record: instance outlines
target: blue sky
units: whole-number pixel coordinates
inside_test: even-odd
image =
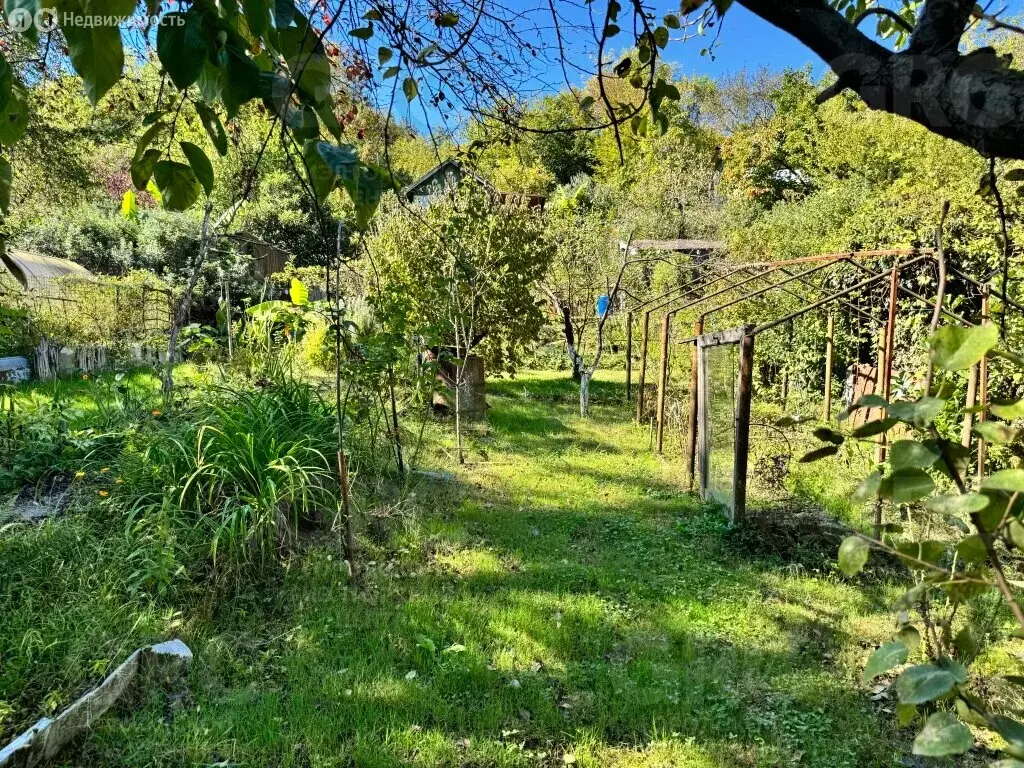
[[[698,39],[672,44],[668,50],[670,60],[676,63],[682,75],[702,74],[714,77],[737,72],[743,69],[754,70],[764,67],[773,69],[798,68],[810,62],[814,65],[815,71],[824,70],[820,60],[807,48],[790,36],[739,5],[734,3],[727,14],[714,59],[699,54],[705,43]]]
[[[679,76],[705,75],[714,78],[735,74],[743,70],[754,72],[762,68],[777,71],[810,65],[815,76],[823,76],[828,68],[814,53],[791,36],[758,17],[738,3],[734,3],[726,15],[712,55],[701,55],[701,50],[710,46],[713,35],[685,40],[672,40],[664,53],[667,61],[674,65]],[[519,32],[528,31],[550,55],[533,59],[533,70],[536,78],[524,83],[525,89],[519,96],[528,99],[565,88],[561,68],[557,61],[557,40],[550,26],[550,18],[543,9],[547,5],[536,0],[505,0],[506,6],[513,9],[538,8],[537,15],[528,15]],[[556,0],[560,16],[568,23],[563,30],[563,42],[567,60],[583,70],[593,71],[596,52],[590,15],[595,14],[599,26],[606,6],[605,0],[596,0],[588,5],[585,0]],[[982,1],[987,11],[1007,18],[1024,16],[1024,0],[1007,0],[987,2]],[[657,14],[679,12],[679,0],[652,0],[651,7]],[[399,113],[421,130],[425,124],[421,109],[399,107]],[[588,78],[570,65],[569,72],[575,86],[582,85]],[[431,109],[431,122],[445,122],[443,116]],[[608,59],[615,60],[614,51],[605,51]],[[870,32],[872,25],[869,20],[862,27]],[[621,38],[625,44],[629,35],[623,34]],[[449,117],[458,121],[457,114]],[[575,24],[577,35],[571,31]]]

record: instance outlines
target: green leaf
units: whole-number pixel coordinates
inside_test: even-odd
[[[392,66],[384,70],[382,75],[382,79],[388,79],[396,77],[400,71],[400,67],[396,66]]]
[[[936,712],[929,716],[924,727],[914,740],[913,749],[913,754],[928,757],[941,757],[951,755],[961,754],[971,749],[974,743],[973,736],[969,728],[948,712]]]
[[[318,142],[317,150],[331,171],[340,178],[349,178],[354,176],[356,167],[359,162],[359,157],[353,145],[333,145],[327,142]]]
[[[957,555],[960,560],[969,564],[978,564],[984,562],[987,557],[987,552],[981,538],[978,534],[972,534],[961,540],[956,549]]]
[[[270,13],[271,7],[270,0],[243,0],[243,11],[250,30],[254,36],[258,38],[263,36],[269,28],[270,22]]]
[[[814,450],[806,454],[799,459],[799,463],[811,463],[817,461],[836,455],[839,449],[838,445],[830,445]]]
[[[893,443],[890,449],[890,464],[894,469],[913,468],[928,468],[941,458],[939,451],[934,446],[911,440],[900,440]]]
[[[658,26],[653,32],[654,41],[658,48],[664,49],[667,45],[669,41],[669,32],[667,28],[663,26]]]
[[[884,408],[888,406],[888,401],[880,396],[872,394],[862,396],[850,406],[839,414],[838,421],[845,421],[854,411],[865,408]]]
[[[157,29],[157,55],[161,64],[174,84],[180,89],[184,89],[198,81],[207,57],[207,42],[204,31],[202,15],[196,8],[187,12],[172,12],[165,15]]]
[[[931,540],[906,541],[896,544],[895,548],[900,556],[912,567],[918,567],[918,562],[922,561],[926,563],[937,564],[946,553],[947,546],[946,542]]]
[[[278,46],[288,65],[294,79],[296,73],[301,73],[297,83],[299,90],[316,104],[320,104],[330,99],[332,81],[330,63],[323,45],[316,34],[309,30],[304,20],[301,26],[281,30],[278,35]]]
[[[452,12],[443,12],[436,17],[435,22],[438,27],[444,27],[448,28],[456,26],[459,21],[459,14]]]
[[[173,211],[182,211],[187,209],[198,200],[202,188],[191,166],[183,163],[168,160],[164,160],[157,163],[154,169],[154,180],[157,187],[160,191],[164,208]]]
[[[13,182],[13,170],[9,161],[5,158],[0,158],[0,209],[5,215],[10,211],[11,193]]]
[[[393,58],[393,52],[390,48],[382,46],[378,50],[378,57],[379,65],[383,66]]]
[[[418,96],[418,86],[416,80],[411,77],[407,77],[403,82],[402,89],[407,101],[411,102]]]
[[[967,663],[977,655],[980,647],[974,635],[970,625],[965,625],[957,634],[954,638],[953,644],[957,652],[958,658]],[[965,680],[966,678],[966,669],[965,671]]]
[[[275,0],[272,7],[275,27],[280,30],[290,27],[296,16],[297,12],[296,7],[293,0]]]
[[[853,494],[852,499],[855,503],[863,503],[874,498],[877,494],[881,485],[882,479],[882,475],[880,471],[876,470],[863,479]]]
[[[886,432],[897,424],[898,420],[894,418],[887,418],[883,419],[879,419],[868,422],[853,430],[851,435],[856,438],[864,438],[874,436]]]
[[[343,183],[350,198],[355,206],[356,220],[356,226],[360,229],[365,229],[378,207],[383,191],[382,174],[375,170],[361,163],[357,168],[355,178],[351,179],[343,179]]]
[[[990,421],[981,421],[974,425],[972,431],[987,442],[999,444],[1008,444],[1014,442],[1017,438],[1020,432],[1015,428],[1005,423]]]
[[[1009,421],[1024,417],[1024,399],[1015,401],[994,401],[990,404],[989,408],[994,415],[1002,419]]]
[[[214,170],[211,162],[203,150],[195,144],[188,142],[180,142],[181,149],[199,182],[208,196],[212,194],[214,182]]]
[[[946,401],[938,398],[925,396],[916,401],[901,401],[890,404],[887,409],[887,413],[891,417],[920,428],[929,427],[945,406]]]
[[[982,488],[992,490],[999,490],[1013,492],[1024,492],[1024,469],[1008,469],[998,471],[982,479]]]
[[[936,367],[946,370],[953,371],[968,369],[984,357],[998,342],[999,329],[993,324],[971,327],[964,327],[953,325],[945,326],[937,331],[931,341],[931,356]]]
[[[120,211],[122,216],[126,219],[131,220],[137,219],[138,215],[138,210],[135,192],[132,188],[125,192],[123,197]]]
[[[0,144],[10,146],[16,143],[24,136],[28,123],[29,116],[25,91],[23,87],[19,84],[14,87],[6,105],[0,111]]]
[[[296,139],[302,141],[320,138],[320,126],[314,109],[307,105],[300,109],[292,108],[287,111],[287,123]]]
[[[908,726],[913,720],[916,715],[917,711],[916,705],[908,704],[897,704],[895,708],[898,724],[902,727]]]
[[[874,651],[869,658],[862,677],[863,682],[867,683],[892,669],[905,663],[909,654],[908,647],[901,642],[894,641],[883,645]]]
[[[882,480],[878,494],[896,504],[905,504],[913,502],[930,495],[934,489],[934,482],[929,474],[920,469],[912,468],[898,470]]]
[[[957,683],[956,676],[951,672],[931,664],[924,664],[911,667],[903,672],[894,685],[901,702],[909,704],[920,704],[932,701],[941,697],[950,692]]]
[[[1014,168],[1006,172],[1003,177],[1005,181],[1016,182],[1024,181],[1024,168]]]
[[[0,111],[6,106],[12,94],[13,85],[15,80],[13,71],[5,56],[0,52]]]
[[[302,306],[310,304],[309,297],[309,293],[308,289],[303,282],[296,278],[292,278],[289,292],[290,298],[293,304]]]
[[[203,102],[196,102],[195,107],[198,115],[211,140],[220,156],[226,156],[228,149],[228,142],[225,129],[219,117],[213,109]]]
[[[225,74],[221,82],[222,88],[221,98],[224,104],[229,121],[235,116],[242,105],[260,96],[261,92],[260,79],[260,71],[256,63],[242,51],[232,45],[227,45],[226,50],[226,65]]]
[[[673,30],[680,29],[681,25],[680,21],[677,15],[673,14],[668,14],[663,17],[663,22],[666,27]]]
[[[845,440],[845,436],[842,434],[836,431],[826,427],[820,427],[813,430],[813,434],[818,440],[836,445],[842,445]]]
[[[373,35],[373,27],[372,24],[365,27],[350,29],[349,35],[357,39],[365,41],[371,39]]]
[[[130,167],[130,172],[135,188],[140,190],[146,188],[153,174],[156,164],[159,160],[162,153],[160,150],[154,148],[145,150],[140,158],[132,160]]]
[[[587,95],[580,99],[579,105],[580,111],[587,111],[594,105],[595,101],[594,97]]]
[[[1024,749],[1024,726],[1014,720],[1001,715],[996,715],[993,720],[993,724],[996,731],[1004,740],[1016,750],[1020,750]]]
[[[1024,524],[1015,519],[1009,522],[1007,526],[1007,536],[1015,548],[1020,549],[1024,549]]]
[[[334,188],[338,180],[338,176],[325,160],[318,148],[319,141],[309,140],[303,145],[303,160],[310,183],[319,202],[323,202]]]
[[[911,652],[917,649],[921,641],[921,636],[919,631],[912,625],[908,624],[901,629],[897,636],[897,640],[905,646]]]
[[[846,576],[851,577],[862,571],[869,557],[870,549],[868,542],[858,536],[849,536],[843,540],[840,546],[838,556],[838,564],[840,569]]]

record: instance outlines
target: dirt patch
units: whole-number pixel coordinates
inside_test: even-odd
[[[23,487],[8,510],[0,510],[0,522],[11,522],[15,521],[36,522],[62,514],[70,502],[71,497],[72,479],[64,474],[57,474],[37,484],[30,484]]]
[[[834,570],[839,547],[842,541],[857,531],[813,505],[797,506],[790,502],[784,505],[748,509],[746,519],[726,534],[727,546],[747,556],[774,557],[789,565],[797,565],[809,570],[825,572]],[[895,573],[906,573],[906,569],[897,558],[875,552],[872,557],[871,571],[891,576]]]

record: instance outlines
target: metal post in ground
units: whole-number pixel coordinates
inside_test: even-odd
[[[823,419],[826,423],[831,420],[832,389],[833,364],[834,346],[834,313],[830,312],[828,315],[825,354],[825,371],[824,394]]]
[[[641,352],[641,357],[638,384],[636,419],[637,424],[642,422],[644,410],[645,386],[650,318],[651,312],[647,311],[644,315],[642,329]]]
[[[878,376],[880,387],[879,393],[887,401],[890,395],[894,350],[894,337],[898,295],[899,268],[894,266],[891,271],[889,301],[887,322],[883,338],[883,357],[880,361]],[[874,512],[874,532],[876,540],[881,537],[882,515],[882,505],[881,500],[876,500]],[[887,434],[883,432],[879,437],[878,447],[876,454],[876,463],[881,464],[885,462],[887,454]],[[886,416],[882,411],[882,417]]]
[[[625,371],[626,378],[625,397],[627,403],[631,402],[632,346],[632,340],[633,318],[632,312],[627,312],[626,319],[626,348]]]
[[[657,451],[660,455],[663,451],[665,407],[668,379],[668,364],[670,324],[672,313],[666,313],[662,323],[661,352],[657,407]]]
[[[699,355],[699,346],[695,340],[693,350],[689,396],[689,416],[687,434],[687,476],[689,490],[693,490],[695,482],[698,405],[698,381],[700,360]],[[702,316],[696,322],[694,328],[694,334],[695,339],[703,334],[704,320]]]
[[[752,392],[754,344],[753,326],[749,326],[741,342],[740,353],[735,424],[733,494],[734,503],[733,524],[744,520],[746,509],[747,476],[749,451],[749,438]]]

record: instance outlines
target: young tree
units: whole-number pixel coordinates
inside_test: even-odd
[[[456,406],[461,412],[466,359],[471,355],[479,356],[488,370],[515,372],[524,349],[536,339],[544,320],[537,297],[537,285],[547,269],[554,250],[546,238],[542,220],[536,212],[504,203],[474,180],[468,179],[457,188],[439,196],[425,210],[402,207],[395,199],[388,204],[367,246],[373,265],[368,277],[372,289],[371,300],[380,315],[390,317],[411,333],[422,335],[430,348],[456,358]]]

